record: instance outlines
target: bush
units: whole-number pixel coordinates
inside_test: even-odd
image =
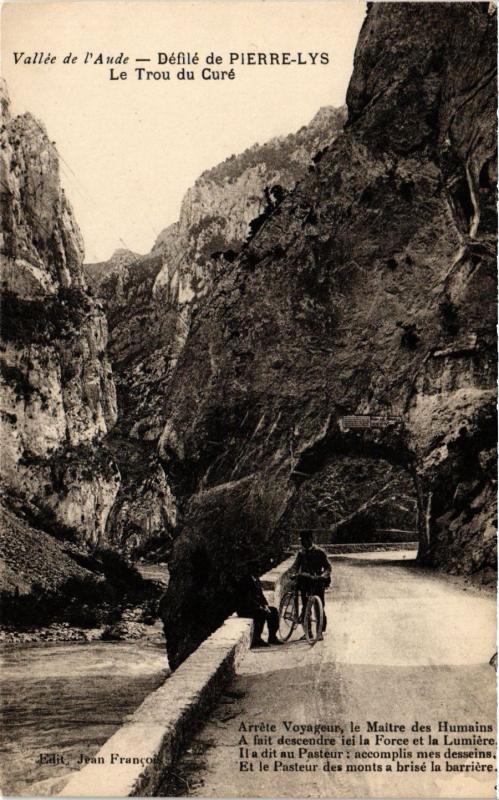
[[[53,344],[54,340],[71,336],[79,329],[91,307],[89,299],[83,290],[76,288],[61,288],[57,296],[27,299],[21,298],[10,291],[5,291],[2,299],[1,334],[4,340],[25,344],[33,343],[44,344]]]
[[[408,323],[396,322],[397,326],[402,329],[403,332],[401,336],[400,342],[402,346],[409,350],[416,350],[420,343],[420,338],[417,332],[417,326],[413,323]]]
[[[158,595],[145,601],[143,605],[143,611],[141,616],[141,620],[144,624],[151,625],[155,623],[159,616],[159,612],[160,596]]]
[[[106,548],[99,548],[93,553],[100,568],[101,568],[107,582],[116,589],[128,593],[134,593],[144,588],[145,582],[136,568],[119,552]]]

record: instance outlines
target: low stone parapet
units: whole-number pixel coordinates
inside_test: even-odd
[[[154,796],[165,774],[172,766],[197,725],[201,723],[226,684],[234,675],[238,665],[251,645],[252,620],[230,617],[221,627],[199,646],[157,690],[151,694],[81,770],[71,776],[59,796],[71,797],[92,796],[99,797]]]
[[[274,605],[278,608],[283,589],[283,582],[287,573],[294,562],[295,556],[293,555],[260,577],[260,581],[266,597],[270,605]]]

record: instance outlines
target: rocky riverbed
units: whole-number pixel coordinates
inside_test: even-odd
[[[142,638],[149,637],[152,625],[140,621],[144,611],[141,607],[124,611],[119,621],[111,625],[102,625],[97,627],[87,628],[73,626],[66,622],[55,622],[50,625],[41,627],[32,627],[20,630],[13,628],[0,630],[0,644],[31,644],[48,642],[52,643],[71,642],[89,642],[98,640],[109,641],[118,641],[137,640]]]
[[[117,621],[111,624],[103,624],[92,627],[83,627],[64,621],[58,621],[47,625],[18,627],[13,625],[0,627],[0,645],[23,645],[41,643],[90,642],[101,640],[106,641],[133,641],[154,636],[157,629],[157,618],[156,607],[157,603],[151,602],[125,608]],[[165,563],[155,564],[140,563],[137,570],[145,580],[155,583],[158,588],[158,596],[168,585],[168,571]]]

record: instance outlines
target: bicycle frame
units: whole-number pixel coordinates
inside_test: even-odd
[[[296,586],[284,593],[279,606],[279,628],[281,640],[288,641],[298,624],[302,625],[306,639],[312,645],[321,638],[324,614],[323,606],[320,597],[312,593],[308,595],[304,604],[301,590]],[[314,631],[311,630],[314,623],[316,627]]]

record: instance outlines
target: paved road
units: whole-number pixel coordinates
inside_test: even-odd
[[[325,640],[313,648],[299,641],[248,653],[238,675],[176,769],[176,780],[166,788],[205,797],[415,797],[494,797],[495,773],[446,771],[442,731],[438,746],[427,743],[428,733],[410,731],[413,723],[429,724],[436,733],[439,720],[460,725],[494,725],[494,732],[481,736],[495,736],[495,672],[488,663],[495,649],[495,599],[452,580],[416,568],[409,552],[366,554],[334,558],[334,585],[328,593],[326,606],[330,624]],[[341,733],[336,735],[335,756],[293,762],[318,767],[313,771],[286,771],[274,768],[274,761],[289,764],[280,752],[296,750],[292,745],[278,746],[277,739],[284,731],[283,721],[299,724],[321,723],[348,732],[350,720],[365,730],[367,721],[405,725],[407,731],[387,734],[395,738],[409,737],[409,757],[402,755],[398,764],[408,766],[408,771],[386,771],[385,765],[402,746],[394,743],[373,746],[374,733],[369,733],[370,745],[349,747],[340,744]],[[270,733],[278,758],[264,758],[264,746],[254,746],[253,732],[245,733],[241,725],[275,723],[278,731]],[[261,758],[253,759],[253,771],[240,771],[239,741],[242,735]],[[441,753],[432,760],[442,766],[441,772],[412,771],[424,762],[413,755],[424,749]],[[492,763],[475,757],[474,745],[460,748],[472,753],[474,758],[454,758],[448,763],[465,765]],[[391,757],[355,757],[355,752],[383,751]],[[326,761],[342,770],[324,772]],[[269,764],[269,771],[259,772],[258,761]],[[413,739],[422,735],[423,745],[414,746]],[[494,746],[478,746],[477,750],[495,750]],[[375,763],[383,771],[366,771]],[[359,769],[346,772],[350,763]],[[447,735],[472,737],[473,733]]]

